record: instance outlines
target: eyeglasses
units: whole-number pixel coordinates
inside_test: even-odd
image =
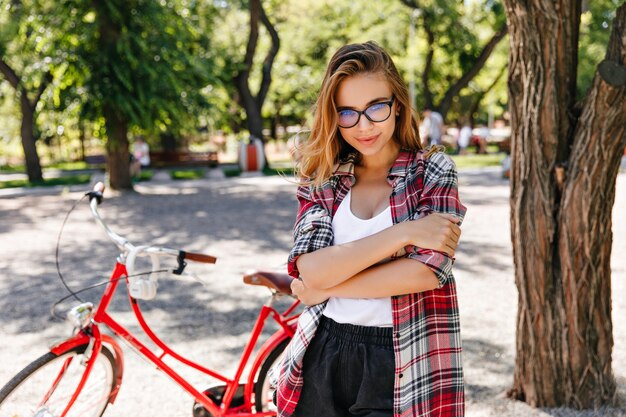
[[[391,114],[392,105],[396,97],[392,96],[390,100],[376,103],[368,107],[364,111],[360,111],[352,109],[342,109],[338,110],[338,125],[342,128],[351,128],[358,124],[362,114],[370,121],[376,123],[382,122],[388,119]]]

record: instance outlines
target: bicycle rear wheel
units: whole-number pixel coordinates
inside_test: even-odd
[[[286,339],[277,345],[268,355],[261,367],[255,384],[255,404],[256,412],[276,411],[277,409],[273,401],[273,389],[270,387],[268,375],[269,370],[277,364],[282,357],[282,354],[291,339]]]
[[[50,351],[30,364],[19,373],[0,390],[0,416],[23,417],[57,417],[61,415],[75,391],[83,374],[86,364],[84,353],[88,345],[82,345],[57,356]],[[99,417],[103,414],[116,383],[115,366],[115,358],[109,349],[103,346],[100,353],[97,357],[89,377],[67,416]]]

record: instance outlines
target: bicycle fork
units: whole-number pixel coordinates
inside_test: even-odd
[[[60,417],[65,417],[72,407],[85,386],[104,343],[112,347],[115,355],[115,373],[116,377],[115,386],[111,392],[108,401],[111,405],[114,403],[120,388],[123,376],[123,353],[121,348],[117,342],[111,337],[101,333],[97,325],[93,323],[81,329],[73,336],[66,340],[51,347],[50,351],[56,355],[60,355],[79,346],[87,345],[85,352],[88,352],[83,359],[83,363],[84,369],[80,380],[73,394]],[[42,400],[41,404],[44,404],[54,392],[58,383],[74,358],[69,358],[60,371],[59,374]]]

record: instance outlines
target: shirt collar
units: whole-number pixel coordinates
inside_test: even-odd
[[[410,164],[415,158],[415,152],[404,148],[399,152],[397,157],[390,169],[388,175],[388,181],[392,186],[398,177],[406,177]],[[333,175],[340,177],[349,177],[349,178],[353,184],[355,180],[354,168],[355,170],[356,153],[351,153],[346,158],[335,165]]]

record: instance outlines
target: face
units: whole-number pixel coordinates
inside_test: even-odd
[[[351,127],[338,127],[343,138],[355,149],[362,154],[362,158],[365,163],[369,160],[373,162],[377,159],[384,161],[394,158],[397,153],[399,146],[393,137],[398,109],[398,105],[394,100],[391,105],[387,104],[393,98],[392,90],[390,85],[382,74],[365,73],[348,77],[340,83],[335,96],[336,105],[340,118],[340,124],[347,125],[354,123],[356,113],[345,110],[354,110],[367,113],[361,113],[357,123]],[[388,116],[387,120],[379,121]],[[365,116],[370,116],[371,121]]]

